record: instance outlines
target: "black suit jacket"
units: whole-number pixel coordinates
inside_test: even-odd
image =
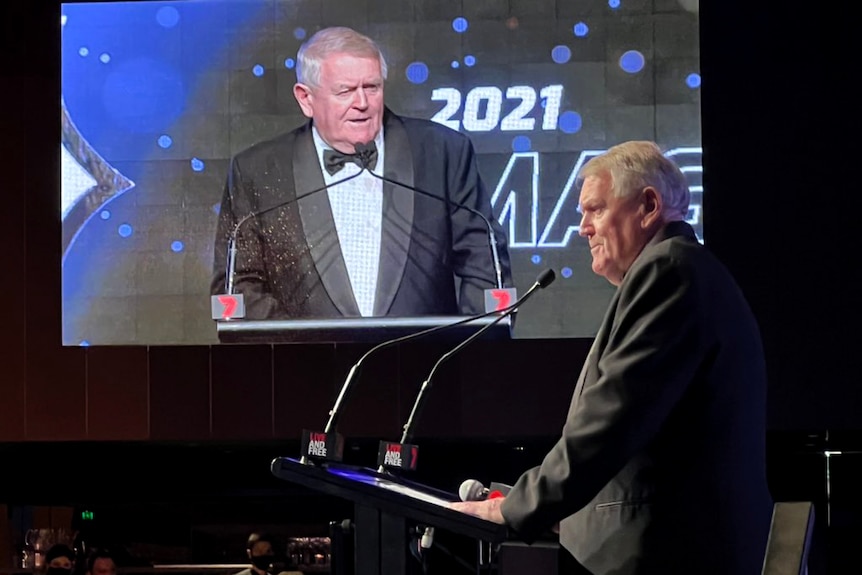
[[[503,503],[502,512],[508,524],[528,542],[560,520],[560,541],[580,562],[595,574],[760,574],[772,509],[765,476],[765,418],[766,376],[759,330],[743,296],[726,269],[697,241],[691,226],[677,221],[666,226],[639,255],[615,293],[578,380],[561,437],[539,466],[523,474]]]
[[[431,121],[398,117],[387,110],[384,115],[385,177],[437,196],[433,198],[384,182],[380,261],[374,315],[412,316],[425,315],[474,314],[484,312],[484,289],[495,287],[496,281],[488,228],[482,218],[455,205],[464,204],[484,214],[494,229],[505,285],[512,285],[505,233],[491,214],[490,197],[478,173],[473,147],[466,136]],[[325,186],[309,123],[291,132],[254,146],[236,155],[232,160],[222,203],[215,245],[212,294],[224,293],[228,238],[239,219],[251,213],[284,204],[241,225],[237,237],[235,291],[245,294],[247,318],[322,318],[360,315],[345,265],[326,190],[294,201],[300,195]]]

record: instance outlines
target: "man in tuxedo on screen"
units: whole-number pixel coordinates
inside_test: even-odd
[[[725,267],[697,241],[694,231],[685,221],[690,194],[683,173],[652,142],[626,142],[589,161],[582,170],[580,235],[589,240],[593,270],[617,287],[576,384],[562,435],[538,466],[523,473],[506,497],[452,504],[455,509],[510,526],[513,536],[531,542],[544,533],[557,529],[561,543],[588,573],[621,575],[648,574],[760,574],[773,509],[765,474],[765,415],[766,375],[759,329],[742,293]]]
[[[248,318],[311,318],[472,314],[484,312],[484,290],[497,287],[497,268],[504,286],[512,285],[505,233],[491,213],[490,197],[480,177],[472,144],[465,135],[430,121],[397,116],[383,105],[386,62],[375,41],[348,28],[338,27],[319,30],[298,51],[294,95],[308,122],[291,132],[256,145],[236,155],[231,162],[216,235],[212,294],[225,293],[226,251],[230,235],[243,217],[277,206],[282,206],[252,217],[238,228],[235,291],[244,294]],[[366,172],[347,182],[331,185],[362,170],[355,145],[373,142],[377,152],[363,158],[376,175],[422,190],[434,198],[382,180]],[[494,230],[499,266],[495,266],[487,224]],[[327,185],[328,189],[308,194]]]

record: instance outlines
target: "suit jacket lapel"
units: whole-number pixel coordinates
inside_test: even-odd
[[[383,189],[383,210],[381,226],[380,258],[374,311],[374,315],[387,315],[400,286],[407,260],[410,245],[414,213],[414,191],[384,182]],[[402,122],[393,114],[387,110],[384,119],[385,152],[384,157],[384,177],[410,186],[414,186],[413,158],[407,134]]]
[[[340,246],[328,196],[324,189],[298,201],[299,212],[306,241],[311,255],[324,288],[334,304],[343,316],[359,316],[360,312],[352,288]],[[294,147],[293,160],[294,188],[297,195],[319,188],[325,185],[309,123],[304,131],[298,134]]]

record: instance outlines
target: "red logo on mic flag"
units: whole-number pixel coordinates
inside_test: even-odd
[[[245,315],[244,299],[242,294],[223,294],[221,295],[215,295],[211,297],[212,319],[217,320],[242,319]]]
[[[504,310],[516,301],[516,288],[503,288],[501,289],[488,289],[484,291],[485,301],[485,311],[488,312]]]

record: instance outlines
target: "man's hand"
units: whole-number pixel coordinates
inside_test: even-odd
[[[500,509],[501,505],[505,497],[497,497],[495,498],[479,501],[454,502],[450,504],[450,508],[471,515],[499,524],[506,524]]]

